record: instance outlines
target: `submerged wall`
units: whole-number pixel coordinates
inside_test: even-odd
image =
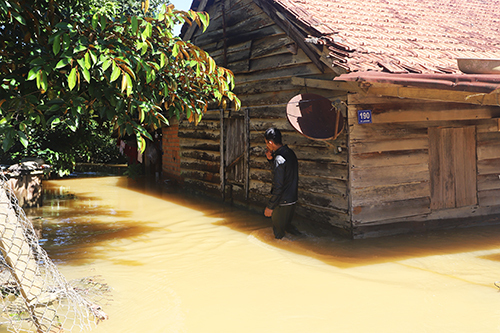
[[[356,238],[460,226],[478,225],[494,222],[496,215],[500,214],[500,133],[497,119],[500,115],[500,107],[371,96],[352,94],[349,98],[349,114],[350,188],[353,235]],[[372,123],[358,124],[357,110],[372,110]]]

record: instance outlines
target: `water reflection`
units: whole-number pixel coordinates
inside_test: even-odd
[[[181,189],[143,180],[137,181],[122,177],[117,181],[116,186],[164,200],[202,212],[206,216],[215,219],[214,225],[230,228],[236,231],[247,234],[274,247],[316,259],[340,268],[344,268],[374,264],[421,257],[475,251],[500,249],[500,226],[493,226],[445,230],[419,234],[402,235],[379,238],[354,240],[338,237],[320,237],[302,220],[299,225],[305,235],[300,237],[289,235],[281,241],[276,241],[270,232],[270,220],[257,213],[243,210],[223,204],[213,199],[183,193]],[[44,207],[26,209],[27,215],[31,217],[35,227],[41,233],[40,242],[54,260],[79,264],[83,261],[91,261],[100,255],[97,247],[108,241],[124,238],[137,239],[158,228],[143,221],[129,220],[133,212],[125,210],[115,210],[111,205],[103,205],[101,199],[88,193],[80,193],[76,194],[54,182],[48,182],[44,186]],[[484,259],[500,261],[500,253],[481,257]]]
[[[34,228],[38,235],[40,243],[55,263],[62,263],[79,265],[90,262],[107,254],[99,250],[99,246],[106,244],[106,242],[123,238],[138,239],[156,228],[142,222],[137,224],[132,220],[128,219],[131,215],[130,211],[117,211],[112,206],[102,204],[100,198],[83,193],[76,194],[64,187],[58,186],[56,182],[46,182],[43,189],[44,203],[43,207],[25,209],[26,215],[32,220]],[[129,261],[121,261],[129,265],[140,265],[140,263]]]

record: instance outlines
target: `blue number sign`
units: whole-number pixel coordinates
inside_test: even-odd
[[[363,124],[372,123],[372,111],[370,110],[359,110],[357,111],[358,117],[358,124]]]

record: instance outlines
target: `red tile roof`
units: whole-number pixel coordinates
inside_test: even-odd
[[[311,34],[310,41],[325,45],[329,50],[332,63],[349,71],[364,71],[371,70],[398,73],[460,73],[455,58],[500,58],[500,0],[328,0],[268,0],[282,7]]]

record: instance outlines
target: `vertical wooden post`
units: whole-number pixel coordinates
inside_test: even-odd
[[[249,180],[250,172],[250,123],[249,108],[245,108],[244,117],[244,125],[245,129],[244,130],[245,135],[244,139],[245,149],[245,181],[244,185],[245,189],[245,200],[247,200],[248,202],[249,196],[249,186],[250,178]]]
[[[224,129],[224,110],[222,107],[220,110],[220,184],[222,197],[222,201],[225,201],[225,179],[226,181],[225,172],[225,155],[224,151],[225,146]]]
[[[357,125],[355,122],[349,124],[350,119],[354,119],[357,109],[354,105],[350,105],[350,99],[352,98],[352,94],[347,94],[347,98],[346,119],[347,123],[346,128],[347,154],[347,163],[348,167],[347,182],[347,191],[348,207],[349,229],[350,237],[354,239],[354,215],[352,201],[353,201],[352,194],[353,165],[352,160],[352,150],[351,133]]]

